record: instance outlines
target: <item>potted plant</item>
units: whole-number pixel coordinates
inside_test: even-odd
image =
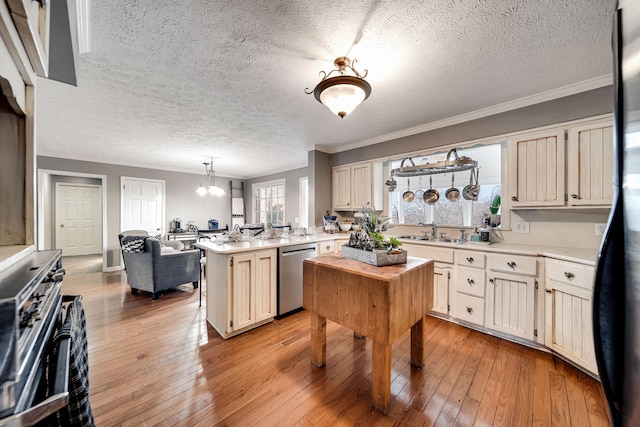
[[[397,264],[406,262],[407,252],[399,248],[402,243],[394,238],[387,238],[382,234],[389,226],[389,217],[378,216],[370,207],[364,207],[361,219],[361,227],[359,231],[351,233],[350,239],[348,244],[342,246],[342,255],[348,257],[377,266]]]

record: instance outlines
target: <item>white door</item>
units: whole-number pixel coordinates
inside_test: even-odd
[[[164,216],[165,182],[161,180],[144,179],[127,177],[121,177],[121,204],[122,208],[121,225],[121,231],[130,230],[145,230],[150,233],[162,232],[164,229]]]
[[[56,248],[62,249],[63,255],[68,256],[102,254],[102,225],[101,186],[95,185],[56,183],[56,228],[55,232]]]

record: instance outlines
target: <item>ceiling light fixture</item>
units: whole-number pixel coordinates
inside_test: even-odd
[[[226,193],[222,188],[218,187],[215,183],[215,172],[213,169],[213,158],[211,158],[211,162],[204,162],[206,173],[206,179],[202,181],[200,187],[196,191],[199,195],[203,196],[208,193],[217,196],[221,196]]]
[[[304,90],[308,94],[313,93],[315,97],[318,101],[326,106],[335,114],[342,118],[349,114],[361,103],[368,98],[371,92],[371,85],[364,79],[367,75],[368,71],[364,69],[364,74],[360,75],[351,65],[351,60],[347,57],[339,57],[335,59],[334,64],[337,68],[329,72],[328,74],[323,71],[320,72],[322,79],[311,92],[308,87]],[[330,77],[334,72],[339,72],[338,76]],[[349,75],[345,73],[349,70],[355,75]],[[354,58],[353,65],[358,61]]]

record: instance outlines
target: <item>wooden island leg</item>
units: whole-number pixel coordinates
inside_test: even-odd
[[[319,367],[325,365],[326,361],[326,318],[318,315],[312,311],[310,316],[311,322],[311,362],[314,366]]]
[[[424,325],[426,324],[423,317],[411,327],[411,365],[421,369],[424,365],[424,354],[425,334]]]
[[[372,339],[372,398],[374,407],[384,413],[386,413],[390,405],[391,395],[390,389],[391,379],[392,345],[388,345],[382,344]]]

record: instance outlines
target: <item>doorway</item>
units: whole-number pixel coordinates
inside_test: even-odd
[[[97,253],[101,259],[101,271],[108,271],[112,269],[107,267],[107,206],[106,202],[107,186],[106,175],[73,172],[58,170],[38,169],[37,198],[37,244],[38,250],[54,249],[57,245],[56,226],[57,222],[56,213],[56,184],[61,183],[99,187],[100,212],[99,217],[100,227],[96,230],[100,235]]]
[[[165,180],[146,179],[122,176],[121,181],[121,227],[120,231],[131,230],[145,230],[149,233],[154,234],[164,232],[165,200]]]
[[[56,182],[55,199],[56,206],[55,215],[55,247],[62,250],[62,256],[90,255],[102,253],[102,244],[101,240],[102,222],[101,185],[76,184]]]

